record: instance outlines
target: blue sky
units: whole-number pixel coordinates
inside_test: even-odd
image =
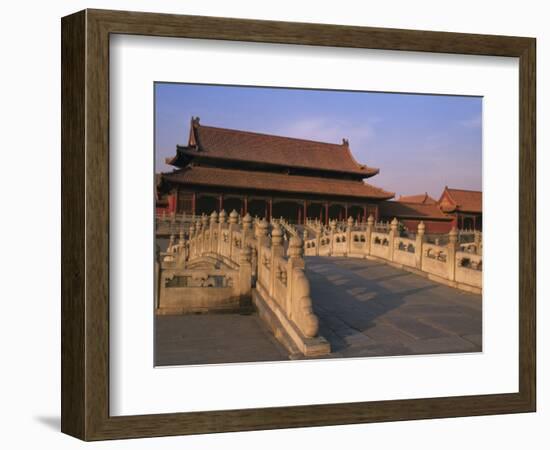
[[[177,144],[187,144],[191,116],[200,116],[201,124],[336,143],[341,143],[342,138],[347,138],[355,158],[360,162],[380,169],[380,173],[366,181],[372,184],[397,193],[395,197],[426,192],[437,199],[445,186],[467,189],[481,190],[482,180],[482,98],[474,97],[291,89],[159,83],[155,83],[155,158],[157,171],[169,171],[173,168],[164,163],[165,158],[175,154]]]

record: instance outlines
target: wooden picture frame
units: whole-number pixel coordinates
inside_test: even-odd
[[[536,40],[532,38],[281,22],[99,10],[86,10],[62,18],[62,364],[62,432],[86,440],[94,440],[301,427],[526,412],[536,411],[536,344],[535,321],[536,242],[535,81]],[[520,86],[519,117],[520,130],[519,149],[520,183],[519,196],[519,391],[515,393],[266,408],[131,416],[109,416],[109,59],[109,36],[116,33],[156,36],[409,51],[518,57]]]

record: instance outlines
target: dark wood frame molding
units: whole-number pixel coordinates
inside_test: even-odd
[[[536,139],[535,107],[536,39],[530,38],[343,26],[98,10],[87,10],[62,18],[62,370],[62,431],[85,440],[94,440],[315,426],[525,412],[536,411],[535,263],[536,221],[535,199]],[[109,36],[116,33],[142,35],[377,49],[518,57],[520,77],[520,131],[519,148],[520,170],[519,345],[519,392],[487,395],[314,405],[237,410],[129,416],[109,416],[109,93]]]

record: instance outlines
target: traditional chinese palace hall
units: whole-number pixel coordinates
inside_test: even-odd
[[[269,218],[282,217],[292,222],[303,223],[305,218],[318,219],[326,223],[331,219],[343,219],[350,216],[358,220],[365,220],[371,214],[378,219],[380,202],[393,198],[394,194],[364,181],[380,173],[378,169],[357,162],[352,155],[348,141],[344,138],[341,144],[328,143],[207,126],[200,123],[199,118],[192,118],[189,137],[187,145],[177,147],[176,155],[165,161],[176,168],[173,172],[163,173],[158,179],[158,206],[170,212],[194,214],[209,214],[215,210],[235,210],[240,213]]]

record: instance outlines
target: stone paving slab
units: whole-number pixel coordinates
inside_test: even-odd
[[[375,342],[382,343],[404,343],[415,340],[407,333],[405,333],[401,330],[390,324],[383,321],[377,321],[366,329],[361,332],[365,334],[375,340]]]
[[[249,315],[231,314],[195,314],[191,315],[167,316],[155,316],[155,366],[198,364],[250,362],[289,360],[288,353],[269,331],[256,314]]]
[[[481,334],[481,329],[482,325],[480,316],[477,320],[466,314],[458,314],[450,314],[430,315],[422,318],[421,320],[425,323],[430,324],[443,330],[462,336],[468,334]]]
[[[482,348],[482,304],[481,295],[469,293],[448,287],[412,273],[398,269],[377,261],[339,257],[306,257],[306,271],[311,284],[313,307],[320,320],[320,332],[332,344],[333,352],[332,357],[349,357],[452,353],[461,352],[480,352]]]
[[[405,316],[393,316],[384,320],[404,333],[411,336],[415,339],[419,339],[419,340],[443,337],[449,334],[425,323],[413,317]]]
[[[447,336],[438,338],[421,340],[409,343],[407,347],[412,350],[412,354],[429,354],[452,353],[461,353],[480,352],[481,347],[474,344],[458,336]]]
[[[413,350],[412,350],[402,343],[375,343],[359,348],[347,348],[331,356],[334,358],[349,358],[387,356],[401,356],[414,354]]]

